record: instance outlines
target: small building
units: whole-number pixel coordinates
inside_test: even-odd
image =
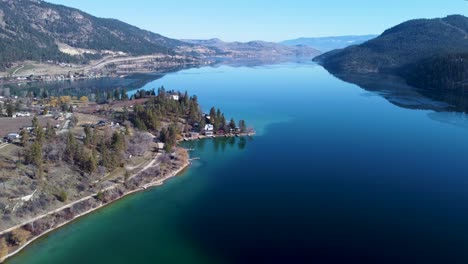
[[[161,142],[157,142],[156,144],[156,148],[158,152],[160,152],[164,150],[165,144]]]
[[[213,131],[206,131],[203,133],[207,136],[213,136],[214,135]]]
[[[16,116],[19,117],[29,117],[32,115],[30,113],[26,112],[20,112],[16,113]]]
[[[176,101],[179,101],[180,98],[179,95],[175,94],[170,96],[172,97],[171,98]]]
[[[213,132],[214,130],[214,126],[211,124],[206,124],[204,128],[205,131],[209,131]]]
[[[7,139],[9,140],[13,140],[21,138],[19,137],[21,136],[17,133],[11,133],[7,135]]]

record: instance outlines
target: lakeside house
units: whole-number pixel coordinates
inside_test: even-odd
[[[213,136],[214,134],[214,126],[211,124],[206,124],[204,128],[204,134],[207,136]]]
[[[156,148],[158,152],[160,152],[164,150],[165,144],[161,142],[157,142],[156,144]]]
[[[171,95],[172,99],[176,101],[179,101],[180,97],[178,96],[180,95],[175,94]]]
[[[214,126],[211,124],[206,124],[204,128],[205,131],[214,131]]]

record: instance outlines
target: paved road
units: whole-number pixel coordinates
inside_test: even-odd
[[[134,57],[129,57],[109,58],[105,58],[100,60],[96,62],[92,65],[81,68],[78,70],[85,70],[100,69],[104,67],[109,64],[121,62],[130,61],[135,61],[149,59],[160,58],[166,56],[161,54],[156,54],[158,55],[149,55]]]

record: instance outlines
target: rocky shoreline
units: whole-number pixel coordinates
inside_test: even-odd
[[[159,167],[151,167],[141,171],[134,175],[131,180],[107,188],[93,195],[88,196],[58,209],[6,230],[0,232],[0,238],[8,238],[14,236],[20,236],[17,234],[28,234],[19,245],[8,247],[8,253],[0,258],[0,263],[17,254],[36,240],[53,231],[83,216],[100,209],[127,196],[147,189],[156,186],[160,186],[167,180],[178,175],[190,165],[189,160],[185,160],[179,164],[172,162],[170,168],[165,172],[161,172]],[[187,152],[183,148],[182,151]]]

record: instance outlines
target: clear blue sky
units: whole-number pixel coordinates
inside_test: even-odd
[[[363,34],[379,34],[387,28],[407,20],[415,18],[428,18],[441,17],[451,14],[468,14],[468,1],[464,0],[328,0],[321,1],[315,0],[130,0],[49,0],[49,2],[61,4],[77,8],[99,17],[115,18],[148,30],[173,38],[191,38],[204,39],[216,37],[229,41],[237,40],[241,41],[258,40],[278,41],[292,38],[305,37]]]

